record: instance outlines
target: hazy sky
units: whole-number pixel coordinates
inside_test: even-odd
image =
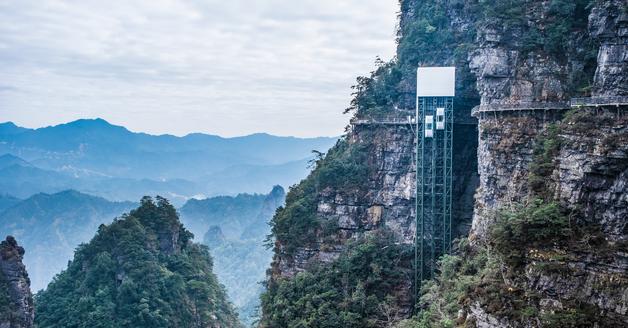
[[[339,135],[349,120],[341,111],[348,106],[352,86],[357,75],[367,75],[373,68],[376,55],[388,61],[393,55],[397,6],[398,0],[169,0],[120,1],[86,0],[66,1],[44,0],[0,0],[0,121],[12,121],[21,126],[38,127],[61,123],[80,118],[100,117],[136,131],[182,135],[191,132],[202,132],[230,136],[260,132],[300,136]]]

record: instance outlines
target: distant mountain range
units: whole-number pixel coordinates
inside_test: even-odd
[[[45,288],[55,274],[60,272],[67,266],[67,261],[71,259],[75,249],[80,243],[87,242],[94,235],[100,224],[109,223],[115,218],[137,206],[134,202],[112,202],[102,198],[80,193],[72,190],[51,194],[40,193],[23,200],[12,200],[13,204],[0,212],[0,236],[12,235],[17,238],[27,251],[24,258],[24,262],[27,268],[32,282],[31,286],[33,291]]]
[[[180,205],[190,198],[228,194],[265,192],[277,184],[288,186],[297,182],[307,174],[307,164],[313,150],[325,151],[335,143],[336,139],[327,137],[311,138],[279,137],[266,134],[260,134],[231,138],[196,133],[181,137],[169,135],[153,135],[132,132],[123,127],[113,125],[101,119],[84,119],[60,125],[36,129],[29,129],[17,126],[10,122],[0,124],[0,164],[0,194],[7,194],[23,199],[39,192],[55,193],[69,188],[119,201],[138,199],[142,196],[160,194]]]
[[[235,196],[219,196],[206,199],[192,199],[187,202],[179,210],[181,214],[181,220],[189,231],[194,233],[197,240],[203,240],[205,233],[213,226],[219,227],[226,238],[230,240],[243,240],[252,237],[265,237],[269,232],[267,223],[274,213],[276,208],[282,204],[285,196],[284,188],[276,185],[269,194],[239,194]],[[253,227],[257,227],[262,224],[255,232],[248,232]]]
[[[241,194],[234,197],[226,196],[217,197],[201,200],[190,200],[180,209],[181,219],[186,227],[197,234],[196,240],[201,240],[209,247],[215,263],[214,269],[220,281],[226,286],[229,297],[238,309],[241,321],[247,326],[252,326],[260,304],[259,297],[263,289],[259,282],[264,280],[266,270],[269,266],[272,258],[272,251],[264,246],[264,241],[270,230],[268,223],[274,214],[276,209],[285,202],[285,191],[281,186],[276,186],[267,194]]]
[[[10,195],[0,195],[0,212],[20,202],[21,201],[20,199]]]

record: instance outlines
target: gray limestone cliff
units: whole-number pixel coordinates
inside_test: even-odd
[[[614,0],[612,1],[600,1],[593,8],[589,17],[589,31],[590,35],[599,41],[600,45],[597,60],[597,69],[595,77],[595,84],[593,90],[595,95],[604,96],[628,96],[628,76],[626,73],[628,70],[628,13],[626,2],[621,0]]]
[[[572,311],[595,319],[590,323],[603,327],[628,325],[628,147],[628,105],[624,97],[628,94],[628,25],[627,6],[624,1],[597,1],[591,9],[586,30],[576,29],[569,38],[571,51],[564,56],[553,56],[543,52],[532,52],[522,56],[520,46],[502,38],[501,32],[486,28],[479,33],[479,48],[470,53],[472,68],[478,79],[477,85],[483,101],[474,112],[479,121],[478,165],[480,176],[480,185],[477,192],[471,240],[481,245],[487,242],[496,211],[522,202],[535,191],[531,179],[535,178],[530,168],[535,160],[535,150],[551,137],[558,146],[548,162],[548,174],[540,178],[550,199],[557,201],[563,209],[572,213],[572,219],[584,235],[583,239],[543,245],[528,251],[522,277],[508,282],[511,288],[520,288],[531,296],[524,300],[544,313]],[[546,326],[539,320],[526,320],[501,317],[476,302],[470,307],[469,316],[478,327],[533,327]],[[575,71],[589,65],[577,54],[585,51],[583,44],[595,44],[597,52],[595,72],[586,98],[570,99],[583,96],[582,90],[570,88],[569,77],[576,76]],[[540,16],[530,21],[542,24],[545,20]],[[538,1],[539,14],[547,3]]]
[[[0,242],[0,328],[29,328],[33,326],[34,313],[33,300],[30,289],[30,281],[27,273],[22,261],[24,253],[24,249],[18,245],[16,241],[12,236],[8,236],[5,241]]]
[[[472,247],[490,247],[489,235],[498,210],[526,204],[539,193],[570,213],[570,224],[579,228],[576,239],[537,245],[529,250],[515,278],[507,278],[498,286],[525,294],[521,301],[537,314],[531,318],[507,317],[507,305],[498,299],[489,307],[471,294],[459,313],[460,319],[471,327],[548,327],[540,317],[575,313],[599,327],[628,325],[628,263],[627,234],[628,124],[626,80],[628,76],[627,10],[625,1],[488,1],[478,2],[401,0],[397,58],[390,63],[382,63],[370,78],[359,79],[352,107],[356,118],[341,143],[320,159],[312,175],[288,193],[287,208],[276,215],[274,255],[269,281],[288,279],[315,266],[334,262],[351,242],[378,230],[391,230],[397,238],[396,243],[413,244],[415,191],[414,134],[408,126],[365,124],[371,119],[392,114],[413,115],[416,66],[456,65],[457,70],[454,139],[454,218],[458,237],[469,235]],[[404,318],[411,314],[411,290],[397,291],[391,293]],[[321,175],[340,179],[347,172],[359,177],[345,184],[321,183]],[[321,225],[300,227],[298,236],[289,228],[302,223],[303,211]],[[336,160],[364,163],[365,169],[336,167]],[[538,163],[544,144],[553,145],[544,158],[548,162]],[[536,165],[542,165],[543,177],[530,169]],[[281,219],[291,224],[282,227]]]
[[[280,227],[275,222],[274,237],[274,256],[269,278],[270,282],[293,278],[297,273],[307,271],[314,266],[333,262],[346,250],[349,244],[381,230],[392,231],[397,243],[410,247],[414,244],[415,224],[415,173],[416,131],[409,125],[356,124],[356,120],[370,120],[383,113],[376,108],[366,108],[356,105],[353,122],[347,129],[347,135],[320,162],[311,175],[297,186],[288,195],[286,206],[288,210],[280,209],[275,217],[292,221],[289,225]],[[452,212],[453,228],[455,236],[465,236],[470,229],[473,210],[473,196],[478,183],[476,150],[477,146],[477,122],[470,114],[473,107],[479,103],[479,98],[474,90],[475,78],[471,73],[466,59],[455,54],[451,46],[443,53],[418,59],[424,65],[456,65],[458,73],[456,88],[453,155],[453,197]],[[414,114],[414,91],[416,87],[416,63],[409,65],[415,59],[401,56],[396,63],[380,66],[371,81],[390,78],[398,91],[393,99],[382,105],[384,116],[389,110],[401,117]],[[398,269],[407,277],[393,293],[402,318],[412,314],[412,276],[407,263]],[[404,31],[413,29],[413,21],[424,14],[403,6],[421,6],[419,1],[402,1],[402,13],[400,25],[400,38],[405,38]],[[317,226],[308,228],[298,235],[289,230],[305,221],[293,213],[297,206],[309,208]],[[469,23],[462,12],[454,12],[460,18],[453,24],[458,34],[463,32]],[[355,166],[365,166],[356,170],[346,170],[337,162],[355,162]],[[334,171],[336,183],[322,183],[328,171]],[[340,183],[349,176],[355,176],[357,181],[348,183]],[[405,45],[406,41],[400,41],[398,53]],[[452,39],[452,45],[457,41]]]
[[[520,288],[541,298],[538,307],[543,311],[569,309],[574,302],[584,302],[607,324],[628,324],[628,212],[628,107],[602,107],[596,108],[580,108],[564,119],[561,112],[547,113],[543,111],[525,114],[508,112],[493,116],[485,112],[480,119],[480,143],[478,153],[481,182],[476,197],[476,210],[470,239],[479,244],[486,243],[495,211],[522,202],[531,192],[529,167],[534,160],[534,150],[540,138],[553,126],[560,127],[556,137],[561,145],[552,162],[551,173],[544,179],[551,195],[564,208],[574,212],[573,224],[587,232],[586,237],[577,240],[543,245],[530,249],[523,269],[524,279],[510,282],[511,287]],[[503,327],[504,318],[493,318],[500,324],[491,324],[490,312],[476,305],[472,309],[471,315],[483,327]],[[512,327],[526,326],[519,322],[509,322]]]

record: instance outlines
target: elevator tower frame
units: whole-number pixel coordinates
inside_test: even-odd
[[[452,183],[453,110],[453,98],[455,94],[455,67],[421,67],[417,69],[416,125],[416,210],[414,295],[417,300],[422,281],[433,278],[435,274],[437,259],[450,251],[452,235],[451,219]]]

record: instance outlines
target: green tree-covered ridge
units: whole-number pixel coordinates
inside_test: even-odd
[[[237,315],[226,298],[226,293],[212,272],[212,261],[207,247],[191,242],[193,235],[182,226],[175,209],[166,199],[144,197],[139,207],[108,225],[101,225],[96,235],[89,243],[79,246],[67,269],[57,276],[47,289],[37,294],[35,298],[36,310],[36,322],[39,328],[53,327],[238,327]]]

